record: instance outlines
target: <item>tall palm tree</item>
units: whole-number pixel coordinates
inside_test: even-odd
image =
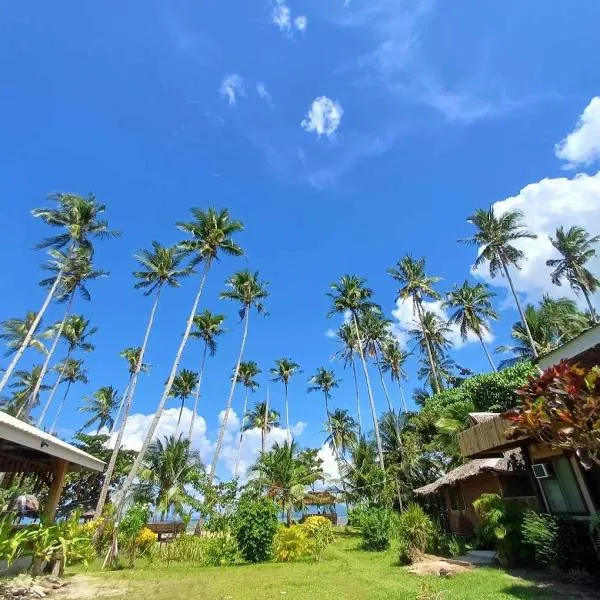
[[[289,381],[292,376],[302,372],[299,364],[290,359],[282,358],[275,360],[275,365],[269,372],[274,376],[272,381],[277,382],[283,382],[284,386],[284,398],[287,438],[288,444],[291,444],[291,433],[289,417],[288,392]]]
[[[204,468],[198,451],[192,449],[188,439],[171,435],[161,440],[155,439],[149,447],[140,476],[141,480],[150,484],[155,490],[156,496],[155,500],[156,506],[163,520],[170,511],[181,517],[186,516],[185,506],[195,506],[198,502],[188,491],[189,486],[196,487],[201,479]]]
[[[198,307],[211,266],[222,254],[237,256],[243,255],[243,251],[231,238],[243,228],[242,222],[232,219],[226,209],[218,211],[213,208],[204,211],[195,207],[192,211],[192,221],[177,223],[178,228],[189,234],[191,238],[180,243],[179,248],[189,256],[193,265],[204,264],[199,284],[179,347],[175,356],[170,373],[164,388],[152,421],[144,439],[142,446],[120,490],[117,505],[117,515],[121,512],[128,492],[134,482],[147,450],[154,436],[161,417],[175,377],[191,332],[194,317],[198,311]]]
[[[365,286],[365,280],[354,275],[343,275],[338,282],[334,282],[329,288],[333,291],[327,294],[333,303],[328,316],[338,313],[350,313],[352,324],[354,329],[368,394],[381,469],[385,468],[377,415],[369,374],[363,348],[363,342],[359,328],[359,317],[376,306],[372,301],[373,291]]]
[[[543,355],[553,350],[585,330],[590,324],[584,313],[580,312],[574,301],[567,298],[553,299],[548,296],[544,296],[538,307],[528,304],[525,309],[524,314],[538,354]],[[511,337],[518,343],[513,346],[499,346],[496,351],[502,353],[511,352],[514,356],[501,362],[501,367],[509,366],[523,360],[531,360],[535,358],[531,349],[527,334],[520,320],[512,326]]]
[[[248,431],[254,429],[259,428],[261,432],[261,451],[263,455],[266,451],[267,436],[273,428],[279,426],[280,414],[275,410],[269,408],[267,402],[257,402],[252,409],[245,414],[245,420],[244,431]]]
[[[198,382],[198,375],[196,372],[186,369],[182,369],[175,377],[171,388],[170,395],[172,397],[181,399],[181,404],[175,434],[176,437],[178,433],[185,401],[193,394]]]
[[[329,418],[329,435],[326,441],[335,452],[336,447],[339,451],[341,457],[345,457],[348,451],[356,444],[358,439],[356,422],[346,409],[334,409]]]
[[[240,428],[238,447],[234,472],[234,476],[237,480],[239,476],[239,464],[241,456],[241,450],[243,438],[243,434],[245,430],[247,409],[248,405],[248,395],[249,391],[254,393],[259,386],[258,382],[255,378],[262,372],[255,361],[241,361],[237,378],[237,383],[243,385],[245,389],[244,405],[242,415],[242,420]]]
[[[220,298],[238,301],[241,305],[239,312],[240,317],[244,323],[243,333],[238,357],[231,382],[230,390],[222,423],[220,429],[209,475],[210,483],[214,479],[232,404],[240,366],[242,360],[248,333],[249,317],[252,307],[260,314],[266,313],[263,302],[269,295],[265,287],[268,282],[260,282],[258,271],[253,273],[248,270],[244,270],[236,273],[228,279],[226,283],[229,288],[220,294]]]
[[[70,362],[71,355],[77,350],[81,350],[85,352],[92,352],[95,346],[87,340],[98,331],[96,326],[88,330],[89,322],[83,315],[72,315],[65,320],[62,330],[62,338],[67,342],[67,351],[66,356],[62,364],[62,369],[58,371],[58,376],[46,402],[38,420],[38,427],[41,427],[57,390],[65,375],[65,371],[73,365]]]
[[[19,418],[23,411],[26,405],[28,405],[33,408],[38,404],[38,397],[33,397],[34,390],[38,389],[38,383],[41,375],[42,365],[34,365],[30,371],[22,370],[15,371],[8,387],[13,390],[12,396],[6,405],[11,409],[6,411]],[[47,390],[50,386],[41,383],[39,389],[43,391]]]
[[[336,357],[341,358],[344,362],[344,368],[350,364],[352,371],[355,390],[356,404],[356,410],[359,436],[362,431],[362,423],[360,403],[360,396],[358,380],[356,371],[355,358],[359,354],[358,347],[358,341],[355,334],[353,325],[350,323],[345,323],[338,329],[337,337],[342,347],[335,354]]]
[[[225,319],[224,315],[212,313],[208,310],[194,316],[193,323],[195,328],[190,335],[195,338],[203,340],[204,344],[200,366],[198,384],[195,391],[193,411],[187,438],[191,440],[200,398],[202,380],[205,368],[207,353],[209,353],[211,357],[215,355],[217,348],[216,339],[224,334],[226,331],[222,326]]]
[[[4,356],[7,357],[16,353],[23,343],[27,336],[33,323],[37,317],[37,313],[29,310],[23,319],[18,318],[14,318],[3,321],[0,325],[4,331],[0,335],[0,340],[6,340],[7,351]],[[46,349],[42,339],[47,336],[40,332],[42,324],[40,320],[28,343],[28,347],[33,348],[42,353],[46,354]]]
[[[388,269],[388,274],[402,286],[398,291],[396,301],[400,300],[404,301],[410,298],[413,304],[413,308],[421,327],[425,333],[423,301],[426,297],[437,301],[440,297],[439,293],[432,287],[442,278],[427,275],[425,271],[425,258],[415,259],[411,255],[407,255],[397,262],[396,267]],[[424,348],[428,357],[434,377],[434,385],[437,392],[441,391],[434,361],[433,350],[427,335],[424,335]]]
[[[551,242],[562,258],[546,260],[546,265],[555,269],[551,276],[553,283],[558,286],[562,285],[562,280],[566,279],[573,290],[577,293],[582,292],[587,303],[593,323],[597,322],[598,318],[589,296],[600,289],[600,280],[584,266],[597,255],[594,246],[600,242],[600,235],[592,237],[582,226],[571,226],[567,232],[562,226],[556,229],[556,238],[549,237]]]
[[[83,413],[91,413],[92,416],[82,425],[82,430],[87,428],[95,423],[99,423],[95,435],[99,435],[101,429],[106,426],[111,429],[114,422],[113,414],[119,403],[118,392],[113,386],[103,386],[93,393],[92,398],[84,398],[84,403],[78,410]]]
[[[324,395],[326,414],[326,430],[332,432],[331,413],[329,403],[331,391],[339,386],[340,380],[336,379],[335,374],[333,370],[329,370],[324,367],[319,367],[316,372],[309,380],[308,392],[320,392]],[[337,441],[334,435],[331,440],[333,447],[334,457],[338,465],[338,472],[342,473],[341,457],[337,445]]]
[[[523,239],[536,239],[536,235],[526,230],[523,221],[523,214],[517,210],[509,210],[498,217],[492,205],[488,210],[478,209],[466,220],[476,227],[477,231],[473,237],[461,241],[479,246],[479,253],[473,267],[477,269],[487,261],[489,265],[490,277],[495,278],[501,271],[507,279],[516,304],[534,356],[537,357],[537,351],[509,271],[510,265],[520,269],[520,264],[524,257],[524,253],[512,244]]]
[[[463,284],[449,292],[444,302],[444,307],[455,309],[449,318],[449,323],[459,325],[462,339],[466,341],[470,332],[475,334],[481,343],[493,371],[497,370],[483,339],[483,335],[490,331],[489,320],[498,320],[498,315],[493,308],[491,300],[495,295],[485,284],[479,283],[472,285],[465,280]]]
[[[101,218],[106,209],[105,205],[97,202],[94,196],[90,195],[86,198],[72,194],[58,193],[50,195],[49,199],[57,203],[57,208],[47,208],[35,209],[31,212],[34,217],[42,219],[46,224],[63,230],[59,234],[43,240],[37,247],[59,250],[66,247],[67,251],[64,256],[68,259],[81,248],[91,254],[93,249],[92,240],[98,238],[117,237],[120,233],[109,229],[107,221]],[[0,393],[1,393],[35,334],[46,311],[56,293],[61,282],[64,271],[61,267],[53,279],[43,304],[33,320],[19,347],[15,353],[13,359],[0,380]],[[63,267],[67,266],[67,262],[63,262]]]
[[[451,348],[453,344],[447,337],[452,331],[445,321],[432,311],[423,311],[421,321],[415,323],[416,326],[408,331],[409,336],[418,344],[422,351],[427,348],[429,367],[431,373],[431,377],[432,389],[438,392],[444,388],[443,382],[444,378],[440,371],[442,362],[446,357],[446,351]]]
[[[388,339],[382,348],[381,357],[381,362],[382,370],[390,375],[391,380],[397,382],[399,389],[404,412],[407,413],[407,406],[402,386],[402,380],[407,378],[406,372],[404,366],[409,355],[409,353],[401,349],[399,343],[393,339]]]
[[[66,382],[65,392],[64,393],[51,426],[49,430],[51,433],[56,431],[56,426],[59,418],[64,408],[71,386],[76,383],[80,383],[87,384],[89,381],[87,376],[87,372],[83,367],[83,361],[70,358],[64,360],[62,364],[57,365],[57,370],[62,376],[62,381]]]
[[[142,348],[143,347],[127,347],[118,355],[127,362],[128,367],[129,379],[124,393],[121,398],[119,405],[110,434],[112,435],[120,421],[121,414],[123,410],[126,401],[128,397],[134,375],[135,375]],[[140,373],[149,371],[150,366],[148,364],[142,363],[140,369]]]

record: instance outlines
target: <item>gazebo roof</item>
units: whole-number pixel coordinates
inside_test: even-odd
[[[68,470],[72,471],[85,470],[99,472],[103,472],[105,463],[100,460],[64,441],[3,412],[0,412],[0,472],[10,472],[16,468],[20,471],[26,470],[26,465],[31,465],[31,470],[37,470],[41,468],[52,469],[56,458],[68,462]]]
[[[338,498],[330,492],[326,491],[319,492],[309,492],[305,497],[303,501],[304,505],[309,506],[323,506],[334,505],[338,502]]]

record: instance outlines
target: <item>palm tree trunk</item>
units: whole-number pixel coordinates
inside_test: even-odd
[[[147,450],[154,436],[172,387],[183,353],[188,341],[193,322],[204,287],[211,264],[211,260],[207,259],[199,287],[190,312],[182,339],[174,360],[170,374],[160,399],[154,416],[148,431],[144,439],[142,446],[118,495],[117,512],[120,512],[126,500],[127,494],[131,488],[144,459]]]
[[[407,405],[403,389],[401,382],[400,377],[398,377],[398,385],[400,393],[400,395],[403,407],[403,412],[406,413],[408,412]]]
[[[288,395],[288,383],[284,381],[285,397],[284,401],[285,403],[286,422],[287,432],[287,439],[288,445],[291,444],[291,432],[289,418]]]
[[[175,436],[176,438],[179,432],[179,428],[181,420],[185,402],[186,397],[182,397],[180,409],[177,423],[175,432]]]
[[[198,408],[201,390],[201,386],[204,372],[205,368],[205,364],[208,346],[209,345],[205,342],[199,373],[199,377],[195,392],[193,410],[191,418],[190,425],[188,433],[188,439],[190,442],[190,449],[191,445],[194,425]]]
[[[61,322],[54,338],[50,349],[43,364],[41,372],[31,397],[31,401],[28,405],[26,410],[25,417],[29,416],[29,411],[33,408],[34,402],[38,396],[45,376],[49,368],[50,362],[57,348],[61,338],[68,315],[69,316],[74,298],[74,291],[70,297]],[[42,420],[49,407],[49,402],[47,402],[44,408],[44,412],[40,418]],[[38,421],[38,428],[40,425]]]
[[[60,415],[61,415],[63,409],[71,386],[71,381],[68,381],[63,397],[60,403],[52,424],[49,430],[53,436],[56,430],[56,426]]]
[[[249,318],[250,310],[250,306],[246,306],[244,318],[244,329],[238,358],[234,372],[232,377],[230,390],[223,421],[220,429],[216,447],[209,475],[209,481],[212,485],[215,476],[217,465],[222,448],[226,428],[228,419],[232,404],[240,366],[243,357],[248,331]]]
[[[362,434],[362,422],[360,404],[360,400],[359,387],[357,375],[356,370],[354,357],[352,355],[351,359],[351,363],[353,375],[354,384],[355,388],[356,400],[357,415],[359,434],[359,438]]]
[[[67,361],[69,360],[71,353],[71,349],[69,349],[64,360],[63,366],[50,393],[43,410],[38,420],[37,425],[40,429],[46,416],[48,410],[52,402],[56,392],[61,382],[67,367]],[[64,405],[64,398],[63,403]],[[56,416],[55,419],[56,422]]]
[[[263,455],[266,451],[267,436],[269,429],[269,421],[270,399],[270,388],[268,385],[267,388],[265,406],[265,412],[263,422],[263,427],[261,432],[262,450]]]
[[[379,358],[379,355],[377,347],[375,347],[375,359],[380,377],[381,383],[388,406],[389,411],[394,424],[394,428],[397,439],[398,445],[402,453],[402,443],[401,434],[398,425],[395,411],[391,402],[383,374]],[[403,512],[403,503],[401,495],[400,488],[397,478],[395,478],[400,512]]]
[[[24,339],[0,381],[0,393],[2,392],[17,365],[21,359],[25,351],[28,347],[57,289],[63,274],[62,268],[58,273],[55,280],[34,320],[31,325]]]
[[[138,360],[134,371],[131,377],[124,405],[123,419],[121,423],[104,477],[103,483],[95,510],[95,519],[101,516],[108,493],[112,477],[124,435],[126,426],[136,387],[139,374],[141,371],[150,335],[153,325],[155,315],[159,302],[160,294],[162,287],[160,286],[157,290],[154,302],[151,310]]]
[[[590,312],[591,319],[593,323],[598,323],[598,319],[596,313],[596,312],[591,302],[587,288],[583,285],[580,284],[580,287],[583,293]]]
[[[530,346],[533,354],[536,359],[538,356],[538,352],[534,341],[528,324],[523,311],[511,277],[506,263],[503,257],[501,257],[501,260],[504,272],[507,279],[521,318],[522,323],[526,331]]]
[[[494,372],[497,372],[497,369],[485,344],[483,339],[480,333],[476,332],[478,338],[483,348],[489,362]]]
[[[245,395],[243,412],[240,430],[239,440],[235,466],[234,475],[235,479],[239,478],[239,464],[241,457],[241,452],[243,437],[243,432],[244,434],[246,416],[248,400],[248,390],[246,387]]]
[[[330,433],[333,447],[334,457],[338,466],[339,476],[340,474],[340,481],[342,478],[342,472],[339,452],[336,438],[331,423],[329,405],[328,398],[329,400],[329,395],[327,391],[324,391],[325,402],[326,412],[327,426]]]
[[[120,419],[124,404],[129,391],[129,388],[131,384],[131,379],[133,374],[130,374],[129,380],[120,402],[119,407],[111,428],[109,432],[109,436],[113,434],[117,428],[118,423]]]
[[[440,379],[439,379],[436,365],[434,360],[433,353],[428,336],[425,330],[424,323],[423,313],[420,299],[418,299],[414,302],[417,308],[418,316],[422,330],[429,361],[432,371],[434,387],[436,392],[440,393],[442,388]]]
[[[353,311],[352,317],[361,361],[367,389],[374,427],[374,431],[380,464],[381,469],[385,471],[385,465],[381,439],[379,429],[379,425],[369,376],[366,361],[364,355],[363,347],[356,314]]]

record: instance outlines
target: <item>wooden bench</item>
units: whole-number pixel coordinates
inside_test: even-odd
[[[157,535],[157,542],[165,542],[174,540],[179,535],[186,532],[186,524],[183,522],[156,522],[154,523],[148,523],[147,526],[151,531]]]

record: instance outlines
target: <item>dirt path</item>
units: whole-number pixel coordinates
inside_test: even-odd
[[[69,579],[69,584],[56,595],[57,600],[86,600],[94,598],[115,598],[124,596],[128,590],[127,582],[105,582],[100,579],[83,575],[76,575]]]

